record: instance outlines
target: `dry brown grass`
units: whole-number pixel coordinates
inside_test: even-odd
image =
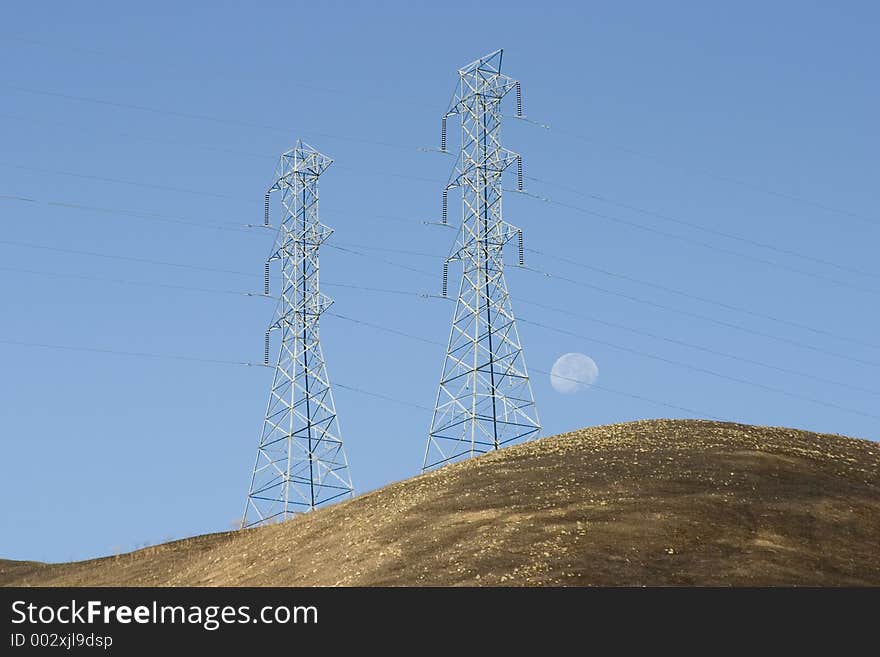
[[[194,537],[118,556],[67,564],[0,562],[0,585],[281,585],[880,585],[880,445],[867,441],[788,429],[686,420],[654,420],[591,428],[510,448],[383,488],[339,505],[268,527]]]

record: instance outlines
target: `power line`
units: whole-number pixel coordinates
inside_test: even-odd
[[[828,350],[795,340],[759,331],[737,324],[720,320],[701,314],[683,310],[638,297],[606,289],[596,285],[543,271],[527,266],[521,266],[520,268],[533,273],[597,291],[601,293],[616,296],[637,303],[648,305],[660,309],[751,334],[761,337],[770,339],[838,358],[874,367],[880,367],[880,363],[851,356]]]
[[[754,381],[743,379],[654,354],[616,344],[603,340],[545,324],[519,317],[519,321],[562,334],[568,335],[627,352],[643,357],[649,358],[727,380],[736,383],[756,387],[779,394],[843,411],[876,419],[880,419],[880,415],[873,414],[802,395]]]
[[[654,228],[646,225],[615,217],[519,190],[511,190],[522,193],[545,202],[592,215],[606,220],[662,235],[667,238],[677,240],[781,269],[872,294],[880,294],[880,290],[860,286],[844,281],[786,265],[786,264],[719,247],[711,244]],[[613,201],[595,194],[588,194],[560,185],[555,185],[587,197],[613,204],[718,235],[782,253],[867,276],[880,276],[811,256],[802,254],[709,228],[652,211]],[[0,163],[4,165],[31,171],[71,176],[119,184],[123,184],[195,194],[204,194],[227,198],[231,197],[189,189],[96,176],[64,171],[53,171],[9,163]],[[433,179],[394,173],[370,172],[376,175],[382,175],[421,180],[427,182],[439,182]],[[547,184],[541,179],[530,177],[529,179]],[[362,175],[362,171],[352,168],[358,175]]]
[[[263,364],[244,361],[237,361],[225,359],[204,358],[182,355],[119,350],[94,347],[55,344],[38,342],[23,341],[4,338],[0,338],[0,344],[38,348],[84,352],[147,358],[172,360],[196,362],[214,364],[221,364],[245,366],[263,367]]]
[[[773,251],[785,255],[800,258],[813,263],[835,268],[839,270],[868,277],[880,278],[880,273],[871,272],[793,250],[714,228],[695,222],[685,220],[663,213],[614,200],[595,193],[585,192],[571,187],[529,176],[526,179],[568,191],[574,194],[618,207],[630,210],[724,238],[741,242],[745,244]]]
[[[217,223],[203,222],[176,215],[123,208],[97,206],[67,201],[39,199],[12,195],[0,195],[0,199],[42,204],[62,209],[99,212],[99,213],[124,215],[138,220],[153,221],[217,230],[254,234],[245,224]]]
[[[326,244],[327,247],[361,257],[373,259],[384,263],[388,265],[408,271],[426,276],[434,277],[435,274],[423,270],[398,263],[381,257],[363,253],[355,249],[340,246],[332,244]]]
[[[800,395],[786,390],[731,376],[646,352],[633,349],[545,324],[520,317],[519,321],[545,329],[569,335],[664,362],[684,367],[702,373],[728,380],[734,383],[754,386],[801,400],[822,405],[842,411],[879,419],[877,415]],[[109,354],[116,355],[209,363],[264,367],[261,363],[157,353],[116,350],[103,348],[22,341],[2,338],[0,343],[8,345]],[[337,318],[397,336],[404,337],[435,346],[445,346],[441,342],[374,323],[331,312]],[[615,394],[622,395],[714,419],[721,419],[716,416],[690,408],[679,406],[649,397],[598,385],[594,383],[592,387]],[[430,410],[423,406],[402,400],[335,383],[334,385],[419,408]],[[552,373],[532,367],[533,371],[548,374]],[[576,382],[586,384],[591,382],[571,379]]]
[[[585,282],[524,266],[520,268],[548,277],[560,280],[606,294],[623,298],[633,302],[644,304],[670,312],[698,319],[765,338],[783,342],[801,348],[870,366],[880,367],[880,363],[853,357],[790,339],[759,331],[747,327],[665,305],[649,300],[618,292]],[[93,257],[112,259],[203,271],[226,273],[244,276],[256,276],[251,273],[232,270],[203,267],[186,263],[153,260],[149,259],[56,247],[46,245],[0,240],[0,244],[68,253]],[[352,249],[329,244],[327,247],[382,262],[391,266],[433,278],[434,274],[430,272],[398,263],[384,258]],[[226,293],[265,296],[246,292],[222,291]],[[815,331],[843,339],[847,339],[817,329]],[[414,293],[426,298],[436,296],[426,293]],[[146,285],[147,283],[131,281],[124,281],[129,284]],[[417,252],[405,252],[414,255],[425,255]],[[211,289],[191,290],[211,292]],[[172,286],[184,290],[186,286]],[[375,291],[380,291],[379,287],[371,289]],[[845,385],[835,381],[836,385]]]
[[[425,411],[431,411],[430,408],[420,404],[404,400],[383,394],[370,391],[357,387],[338,383],[334,381],[334,386],[343,389],[376,398],[419,409]]]
[[[703,297],[679,290],[588,265],[559,256],[554,256],[538,250],[525,248],[530,252],[575,265],[610,276],[646,285],[685,297],[720,307],[814,332],[821,335],[873,348],[880,348],[880,346],[854,338],[840,335],[820,329]],[[607,289],[603,287],[525,266],[520,266],[521,269],[589,288],[608,295],[621,297],[634,302],[650,305],[671,312],[697,318],[766,338],[777,340],[836,357],[852,360],[851,357],[811,345],[755,330],[750,328],[682,310],[652,301]],[[386,251],[415,256],[438,258],[443,257],[416,251],[359,245],[359,249]],[[362,257],[376,259],[395,266],[403,266],[383,258],[369,254],[359,253]],[[855,358],[855,362],[875,366],[880,364]],[[425,275],[432,275],[422,270],[416,270]]]
[[[366,321],[339,314],[328,310],[328,314],[339,319],[351,322],[358,325],[370,327],[396,336],[405,337],[422,342],[426,344],[437,345],[436,341],[409,333],[376,324]]]
[[[590,137],[567,130],[562,130],[557,127],[551,130],[549,125],[532,121],[523,116],[513,117],[540,127],[552,133],[564,135],[617,150],[682,170],[689,171],[766,194],[803,204],[830,212],[855,218],[876,225],[877,221],[851,211],[838,208],[796,195],[782,192],[717,173],[701,168],[684,166],[645,152],[622,146],[604,144]],[[279,126],[265,125],[237,119],[224,118],[153,107],[35,89],[7,83],[2,83],[5,87],[19,92],[67,99],[147,112],[165,114],[184,118],[232,124],[267,130],[288,132]],[[329,133],[321,133],[311,132],[317,136],[410,150],[410,146]],[[301,82],[291,82],[296,85],[327,93],[345,94],[346,92],[308,84]],[[23,42],[47,46],[38,40],[17,39]],[[102,52],[79,49],[85,52]],[[790,255],[800,255],[790,251]],[[26,120],[21,117],[9,117]],[[430,149],[418,148],[423,151]]]
[[[253,273],[244,272],[233,270],[200,266],[189,264],[155,260],[131,256],[126,256],[115,254],[110,254],[30,243],[7,240],[0,240],[0,244],[65,253],[125,261],[180,268],[219,273],[225,273],[244,276],[253,276]]]
[[[784,373],[873,395],[880,396],[880,391],[873,390],[797,370],[793,370],[768,363],[721,351],[688,342],[615,323],[541,303],[517,297],[512,297],[515,301],[547,310],[567,315],[571,317],[583,319],[609,327],[623,330],[654,339],[659,340],[733,360]]]
[[[865,287],[841,280],[774,261],[717,246],[709,243],[661,230],[647,225],[591,210],[520,190],[508,190],[551,204],[652,233],[710,250],[745,259],[769,266],[862,292],[880,295],[880,290]],[[238,197],[199,190],[134,181],[67,171],[53,170],[0,161],[0,165],[38,173],[67,176],[116,184],[121,184],[159,190],[238,200]],[[220,230],[241,230],[241,228],[219,226],[214,224],[178,220],[172,223],[200,225]],[[68,207],[108,212],[112,210],[70,203]],[[386,173],[378,175],[387,175],[414,178],[405,174]],[[21,197],[7,196],[3,198],[19,200],[35,200]],[[791,254],[809,258],[819,262],[828,262],[791,252]],[[385,215],[379,215],[375,218],[386,218],[407,221]],[[858,270],[854,270],[863,275],[874,276]],[[155,214],[156,219],[169,221]],[[52,203],[62,207],[68,204]],[[135,215],[129,211],[119,211]],[[433,182],[432,178],[423,180]],[[852,268],[838,267],[847,270]],[[423,221],[423,224],[432,223]]]
[[[225,289],[208,288],[161,283],[153,281],[143,281],[86,275],[74,274],[67,272],[38,271],[29,269],[0,266],[0,271],[26,274],[36,276],[43,276],[52,278],[85,280],[96,282],[151,287],[198,292],[239,296],[254,296],[264,297],[262,294]]]
[[[582,140],[599,146],[616,150],[664,165],[742,187],[768,195],[774,196],[829,212],[853,218],[875,225],[877,221],[873,218],[803,197],[741,180],[730,176],[719,174],[704,168],[686,166],[646,152],[618,145],[603,143],[593,138],[570,131],[554,128],[551,132]]]
[[[609,144],[589,136],[555,126],[531,120],[521,114],[510,117],[539,127],[556,135],[571,137],[605,148],[609,148],[665,166],[706,177],[761,193],[819,209],[829,212],[858,219],[876,225],[876,219],[804,197],[742,180],[725,174],[721,174],[702,167],[685,165],[647,152],[616,144]],[[47,48],[68,50],[117,59],[135,60],[118,54],[97,49],[58,44],[54,41],[50,43],[34,39],[6,35],[3,39]],[[349,93],[344,90],[325,87],[295,80],[286,80],[286,84],[297,86],[319,92],[345,96]],[[85,101],[89,99],[7,85],[6,86],[26,93],[39,94],[49,94],[59,97]],[[359,92],[358,99],[378,101],[387,104],[386,97],[366,95]],[[403,99],[394,102],[424,107],[434,107],[432,104]],[[163,111],[141,106],[129,106],[144,111]],[[262,126],[267,129],[278,130],[282,129],[272,126]],[[345,139],[353,139],[337,135],[330,138]],[[108,102],[92,99],[89,102],[107,103]],[[191,115],[187,118],[194,118],[198,115]],[[116,104],[123,108],[125,104]],[[205,120],[214,120],[207,116]]]
[[[521,269],[597,291],[601,293],[626,299],[632,302],[648,305],[662,310],[705,321],[768,339],[778,341],[826,355],[874,367],[880,367],[880,363],[850,356],[788,338],[756,330],[751,328],[673,307],[650,300],[611,290],[600,286],[525,266],[520,266]],[[823,330],[792,323],[802,328],[806,328],[825,335],[843,340],[847,340],[874,347],[872,344],[834,334]],[[362,257],[375,259],[394,266],[412,269],[389,260],[369,254],[359,253]],[[700,297],[694,298],[726,307],[723,303],[704,299]],[[400,252],[416,256],[428,254],[411,251]],[[668,291],[672,291],[685,296],[692,296],[687,293],[663,287]],[[742,309],[744,312],[769,319],[773,318]],[[433,275],[423,270],[414,270],[429,277]],[[786,320],[776,319],[784,324]],[[734,305],[729,309],[738,310]],[[630,279],[639,282],[638,279]]]
[[[238,119],[213,116],[154,107],[150,106],[120,102],[79,95],[74,95],[35,89],[7,83],[0,83],[5,88],[24,93],[89,103],[112,107],[172,116],[194,120],[211,122],[229,125],[236,125],[253,129],[264,130],[289,134],[291,128],[257,123]],[[314,136],[379,146],[410,151],[414,149],[410,146],[344,135],[304,130],[302,132]]]
[[[0,162],[0,166],[8,167],[41,174],[58,175],[99,181],[165,191],[169,191],[230,200],[240,200],[241,197],[185,188],[107,177],[30,166],[6,162]]]
[[[83,280],[97,282],[172,289],[197,292],[251,297],[277,300],[277,297],[258,292],[250,292],[238,290],[210,288],[161,283],[154,281],[133,280],[99,276],[74,274],[67,272],[42,271],[23,268],[0,266],[0,271],[2,271],[54,278]],[[417,291],[373,287],[354,284],[331,282],[321,282],[325,286],[371,292],[423,298],[440,298],[439,296]]]
[[[263,224],[256,224],[229,222],[206,222],[179,215],[149,211],[139,209],[99,206],[64,200],[41,199],[19,195],[7,194],[0,194],[0,200],[14,201],[49,205],[55,208],[69,210],[92,211],[107,214],[120,214],[141,220],[154,220],[174,224],[254,235],[260,235],[252,229],[277,229],[277,227],[268,227]],[[393,221],[413,226],[427,226],[442,225],[426,220],[417,220],[382,213],[384,214],[366,214],[362,216],[376,219]]]
[[[518,316],[518,321],[562,334],[565,334],[640,356],[682,367],[700,373],[727,380],[734,383],[751,386],[804,401],[825,406],[846,412],[873,418],[880,419],[880,415],[876,415],[859,410],[816,399],[754,381],[735,377],[719,372],[655,354],[638,350],[632,348],[545,324]],[[441,342],[389,327],[341,315],[334,315],[338,318],[394,335],[407,338],[436,346],[445,346]]]
[[[190,150],[214,153],[219,153],[261,160],[265,162],[269,159],[266,154],[211,146],[202,144],[193,144],[175,140],[162,139],[151,136],[125,131],[90,130],[103,135],[110,135],[147,143],[152,143],[178,147]],[[342,171],[349,172],[349,176],[361,177],[365,175],[383,177],[390,177],[435,184],[439,184],[446,181],[411,174],[359,168],[342,165],[335,165]],[[47,125],[79,130],[85,130],[82,126],[73,123],[50,121],[0,113],[0,118],[42,125]]]
[[[874,274],[819,258],[803,254],[721,231],[649,210],[611,200],[596,194],[585,193],[566,186],[548,182],[534,177],[529,177],[530,180],[556,186],[583,196],[643,213],[727,238],[768,249],[821,264],[871,277],[880,277],[880,274]],[[778,262],[724,249],[696,240],[658,230],[645,225],[606,215],[538,196],[540,200],[578,211],[590,213],[598,217],[657,233],[671,239],[681,240],[685,242],[720,251],[727,254],[745,258],[770,266],[779,267],[788,271],[872,293],[880,294],[880,291],[855,286],[849,283],[785,265]],[[54,172],[61,175],[71,175],[124,184],[136,184],[142,186],[191,193],[203,193],[201,191],[139,183],[95,176],[86,176],[70,172]],[[435,179],[395,173],[369,172],[375,175],[385,175],[429,182],[441,182]],[[175,111],[174,114],[192,117],[201,116]],[[31,170],[38,169],[6,163],[6,165]],[[363,175],[363,170],[350,168],[359,175]],[[11,117],[20,120],[31,120],[20,117]],[[208,120],[212,117],[202,117]],[[247,153],[248,156],[257,154]]]
[[[531,367],[532,371],[575,383],[582,384],[606,392],[613,394],[632,398],[641,401],[646,401],[650,403],[685,412],[689,414],[719,421],[731,421],[720,417],[690,408],[658,400],[635,393],[628,392],[612,388],[595,383],[561,375],[545,370],[539,368]]]
[[[553,205],[561,207],[640,230],[645,231],[712,251],[741,258],[827,282],[841,287],[845,287],[872,294],[880,295],[880,290],[865,287],[813,272],[794,267],[778,262],[721,247],[699,240],[669,232],[652,226],[610,215],[521,190],[506,190]]]
[[[569,377],[553,374],[553,376],[577,383],[584,384],[603,391],[644,401],[711,419],[723,420],[717,416],[690,408],[669,403],[634,393],[619,390],[587,381]],[[369,327],[379,331],[433,345],[442,347],[446,345],[439,341],[424,338],[424,337],[394,329],[377,324],[337,315],[338,318]],[[532,371],[550,375],[550,372],[531,366]]]
[[[0,36],[0,40],[13,41],[43,47],[49,49],[58,49],[104,57],[112,57],[115,61],[122,60],[137,63],[145,63],[131,57],[112,52],[90,48],[85,48],[52,42],[46,42],[34,39],[12,36]],[[316,85],[298,80],[292,80],[285,78],[285,85],[298,87],[312,91],[336,95],[351,96],[348,91]],[[420,102],[405,98],[395,102],[399,104],[436,109],[433,103]],[[387,106],[387,98],[381,96],[359,92],[358,99],[379,102]]]
[[[343,288],[380,293],[384,293],[405,296],[414,296],[424,298],[429,298],[434,296],[426,293],[404,290],[372,287],[354,284],[327,282],[321,283],[326,286]]]
[[[365,244],[352,244],[343,242],[337,244],[345,247],[374,251],[422,257],[437,258],[437,259],[444,258],[444,256],[437,254],[425,252],[420,252],[406,249],[402,249]]]
[[[241,366],[267,368],[263,363],[210,358],[204,358],[172,354],[120,350],[92,347],[23,341],[4,338],[0,338],[0,344],[13,346],[92,353],[154,359]],[[432,410],[425,406],[403,399],[365,390],[361,388],[340,383],[334,382],[333,386],[357,393],[428,411]]]
[[[224,148],[202,144],[190,144],[177,140],[170,140],[128,131],[109,131],[102,127],[100,130],[84,128],[81,124],[68,122],[52,121],[3,113],[0,113],[0,118],[8,120],[19,121],[38,125],[58,127],[70,130],[96,132],[103,135],[110,135],[143,142],[182,147],[188,149],[214,153],[220,153],[263,160],[266,161],[267,157],[265,153],[260,153]]]
[[[810,374],[731,354],[680,340],[659,335],[545,304],[518,297],[511,297],[515,301],[615,328],[704,352],[787,374],[842,387],[873,395],[880,395],[880,392],[847,383]],[[54,278],[83,280],[96,282],[138,286],[216,294],[253,297],[275,300],[278,298],[256,292],[245,292],[238,290],[207,288],[154,282],[75,274],[64,272],[41,271],[12,267],[0,266],[2,271]],[[324,286],[421,298],[444,298],[439,296],[417,291],[372,287],[346,283],[322,282]],[[329,311],[330,315],[362,325],[378,329],[382,326]],[[440,344],[435,341],[419,338],[423,343]]]
[[[647,286],[690,299],[719,307],[724,309],[742,313],[762,319],[768,320],[788,326],[812,332],[821,335],[877,349],[880,345],[868,342],[852,337],[840,335],[829,331],[760,312],[747,308],[712,299],[660,284],[615,272],[561,256],[551,254],[536,249],[526,248],[526,251],[551,259],[566,263],[610,277],[628,281]]]

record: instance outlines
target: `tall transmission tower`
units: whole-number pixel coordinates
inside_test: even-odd
[[[269,295],[270,261],[280,261],[281,290],[273,321],[265,334],[265,364],[269,366],[270,332],[280,331],[281,342],[242,524],[246,527],[274,520],[280,520],[352,494],[353,489],[319,336],[319,317],[333,302],[319,290],[319,247],[333,232],[318,220],[318,178],[333,161],[304,142],[298,141],[295,147],[281,155],[274,183],[266,194],[265,225],[269,226],[270,192],[280,192],[280,203],[283,215],[272,254],[266,263],[264,293]]]
[[[522,116],[520,83],[501,73],[502,50],[497,50],[460,69],[457,88],[442,122],[441,150],[446,151],[446,118],[459,115],[461,126],[461,146],[457,163],[443,193],[442,220],[446,224],[448,189],[461,188],[462,214],[460,233],[443,269],[443,296],[447,291],[448,263],[455,260],[462,262],[462,276],[423,464],[423,471],[538,436],[541,429],[503,270],[503,247],[514,238],[519,241],[519,264],[523,264],[522,230],[502,220],[502,174],[511,165],[517,166],[518,188],[522,190],[522,165],[520,156],[502,147],[500,140],[501,101],[508,92],[516,90],[517,116]]]

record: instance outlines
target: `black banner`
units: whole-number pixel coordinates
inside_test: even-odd
[[[162,650],[175,655],[194,645],[200,650],[319,646],[329,650],[343,644],[369,647],[453,645],[468,635],[495,645],[516,645],[523,640],[562,640],[567,637],[588,643],[613,637],[619,648],[650,641],[686,645],[709,630],[722,633],[725,644],[757,633],[776,637],[795,626],[800,637],[822,628],[831,631],[834,619],[844,620],[850,629],[864,621],[867,628],[879,597],[878,590],[814,589],[454,589],[374,588],[370,589],[286,588],[12,588],[0,590],[3,635],[0,639],[0,655],[17,655],[36,651],[59,655],[69,652],[129,655]]]

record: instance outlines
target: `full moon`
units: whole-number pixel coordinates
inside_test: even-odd
[[[552,387],[559,393],[570,394],[586,389],[595,382],[598,376],[598,367],[592,359],[584,354],[575,352],[562,355],[555,362],[551,370],[550,378]]]

